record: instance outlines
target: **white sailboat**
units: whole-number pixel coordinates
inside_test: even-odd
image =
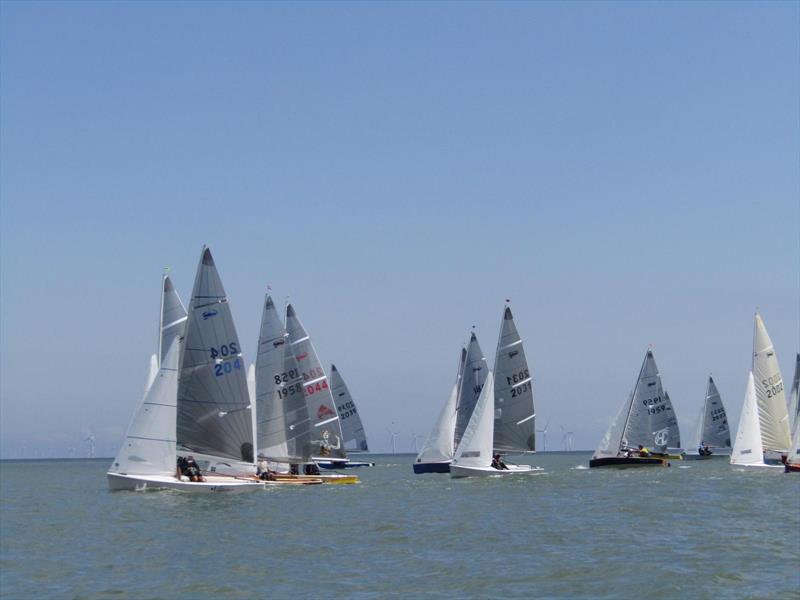
[[[255,473],[253,425],[253,417],[247,383],[246,367],[231,313],[230,305],[210,251],[204,247],[198,267],[188,311],[188,317],[179,366],[177,413],[177,434],[178,454],[193,455],[203,471],[239,475],[251,475]]]
[[[756,466],[763,467],[780,465],[767,465],[764,460],[764,450],[760,414],[761,410],[758,401],[753,371],[748,374],[746,390],[736,436],[730,458],[730,464],[740,466]]]
[[[731,443],[729,426],[725,409],[718,390],[712,377],[709,375],[704,404],[700,412],[692,446],[693,451],[687,452],[685,458],[692,459],[706,459],[716,456],[728,456],[731,452]],[[698,449],[702,446],[709,449],[710,454],[700,454]]]
[[[450,394],[435,423],[429,435],[416,458],[413,468],[415,474],[430,473],[447,473],[455,452],[454,441],[454,436],[456,417],[456,410],[461,383],[466,362],[467,352],[466,348],[461,348],[457,377]]]
[[[795,423],[792,438],[792,445],[784,463],[785,467],[785,472],[795,472],[800,473],[800,419],[795,421]]]
[[[494,448],[496,452],[535,452],[535,411],[531,375],[526,358],[522,340],[517,331],[510,307],[505,306],[495,358],[494,401]]]
[[[677,422],[669,397],[665,392],[652,350],[647,350],[634,390],[622,407],[601,441],[590,462],[590,467],[668,466],[666,452],[669,447],[680,447],[680,436]],[[644,455],[639,452],[639,445],[648,450],[657,450]]]
[[[191,482],[177,476],[176,469],[176,438],[177,416],[178,368],[182,338],[177,335],[159,340],[160,368],[147,390],[133,417],[124,442],[107,475],[110,490],[172,489],[192,492],[247,491],[263,488],[260,484],[228,477],[208,475],[203,482]],[[165,278],[164,293],[168,293],[167,278]]]
[[[755,313],[752,371],[758,407],[761,438],[766,462],[773,464],[781,464],[780,457],[787,452],[791,444],[790,423],[783,382],[774,347],[760,315]]]
[[[494,439],[494,378],[492,372],[487,372],[483,387],[450,466],[451,477],[456,478],[475,476],[502,476],[524,474],[528,474],[540,469],[535,469],[529,465],[506,465],[506,469],[499,469],[492,466]]]
[[[308,334],[296,314],[292,304],[286,306],[286,329],[288,333],[288,339],[300,370],[303,382],[303,390],[311,425],[312,459],[316,462],[344,467],[347,461],[340,421],[326,375]]]

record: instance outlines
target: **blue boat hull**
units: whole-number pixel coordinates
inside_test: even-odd
[[[437,462],[435,463],[415,463],[413,466],[413,470],[415,474],[432,473],[450,473],[450,463],[444,462]]]

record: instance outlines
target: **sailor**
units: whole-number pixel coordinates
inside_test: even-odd
[[[495,454],[492,459],[491,466],[495,469],[501,470],[499,469],[501,469],[499,461],[499,454]]]
[[[704,456],[706,453],[705,454],[704,442],[701,441],[698,447],[698,453],[700,456]]]
[[[710,456],[712,453],[707,443],[703,442],[703,447],[704,453],[706,456]]]
[[[649,450],[642,445],[640,443],[638,446],[639,457],[645,457],[650,455]]]
[[[183,475],[188,477],[191,482],[200,482],[204,481],[201,471],[193,456],[190,455],[184,459],[182,464],[179,458],[179,467]]]

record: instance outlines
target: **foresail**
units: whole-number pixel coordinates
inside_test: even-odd
[[[713,378],[709,377],[706,395],[702,437],[701,441],[711,447],[724,448],[731,448],[730,431],[725,409]]]
[[[257,428],[257,443],[259,456],[277,462],[294,463],[310,461],[310,422],[303,390],[303,381],[285,329],[271,297],[267,294],[262,313],[255,376]]]
[[[759,408],[754,380],[754,375],[751,371],[748,375],[748,380],[742,409],[740,415],[738,429],[731,454],[730,460],[731,464],[742,465],[763,465],[763,447],[761,433],[761,429],[759,425]]]
[[[466,349],[462,348],[460,355],[459,366],[456,380],[450,394],[431,431],[416,459],[416,463],[440,462],[453,460],[454,452],[454,435],[457,400],[466,360]]]
[[[616,457],[619,453],[622,446],[622,437],[628,413],[630,412],[633,396],[632,392],[623,404],[601,440],[594,453],[593,458],[597,458]]]
[[[176,440],[175,435],[176,421],[177,370],[180,341],[176,338],[171,342],[157,375],[137,408],[128,430],[124,443],[110,469],[114,473],[142,475],[174,475],[176,467]]]
[[[453,465],[479,467],[489,467],[492,461],[494,417],[494,405],[493,374],[488,372],[485,379],[484,384],[460,443],[456,451],[453,461]]]
[[[163,278],[159,335],[158,362],[160,364],[163,358],[162,354],[169,348],[172,341],[176,338],[184,335],[187,318],[187,312],[180,299],[169,276],[164,276]]]
[[[346,451],[355,451],[368,452],[368,445],[363,425],[355,404],[345,383],[335,365],[331,365],[331,377],[332,393],[340,420]]]
[[[227,297],[209,249],[204,248],[199,265],[189,306],[189,314],[181,357],[178,390],[177,441],[181,449],[223,458],[253,462],[252,418],[246,379],[246,370]]]
[[[523,346],[523,342],[517,331],[510,308],[505,307],[495,360],[494,381],[495,398],[494,421],[494,450],[508,452],[535,452],[535,411],[531,377]]]
[[[458,399],[454,440],[454,446],[457,448],[472,415],[473,411],[485,382],[488,371],[487,363],[474,332],[473,331],[467,350],[467,355],[458,395]]]
[[[663,389],[661,378],[652,351],[648,349],[633,394],[633,398],[622,438],[622,446],[635,449],[639,444],[652,449],[664,450],[668,447],[680,447],[680,436],[677,421],[668,396]]]
[[[339,419],[325,372],[313,346],[310,338],[291,305],[286,306],[286,328],[289,335],[288,339],[300,370],[303,381],[303,388],[308,412],[311,424],[311,433],[312,455],[321,458],[346,458],[341,427]]]
[[[783,381],[774,347],[768,334],[761,316],[756,312],[754,331],[753,360],[752,370],[755,384],[756,394],[758,401],[762,442],[766,450],[786,451],[791,444],[788,414]]]

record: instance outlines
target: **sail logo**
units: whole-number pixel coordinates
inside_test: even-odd
[[[321,420],[327,417],[334,416],[337,414],[333,410],[328,407],[324,405],[320,405],[317,411],[317,418]]]
[[[309,355],[306,353],[302,353],[304,354],[298,355],[296,356],[296,360],[301,361],[305,359]]]
[[[206,311],[202,313],[203,320],[207,320],[217,315],[219,311],[211,309],[213,310]]]
[[[273,342],[273,347],[277,347],[284,344],[285,342],[284,338],[279,340]]]
[[[668,440],[669,436],[669,429],[665,428],[654,433],[654,443],[658,446],[663,446],[667,445]]]
[[[518,351],[514,350],[508,354],[509,358],[513,358],[515,356],[519,353]]]

